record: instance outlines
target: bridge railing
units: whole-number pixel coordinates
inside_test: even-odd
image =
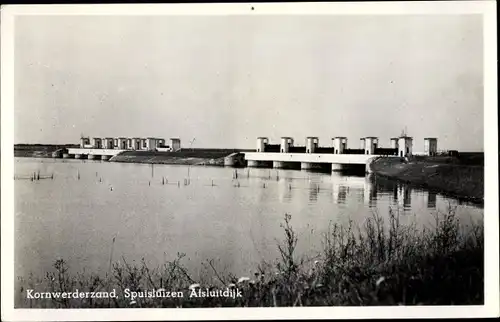
[[[304,146],[293,146],[289,148],[289,152],[292,153],[306,153],[306,147]]]
[[[318,153],[329,154],[327,153],[333,154],[334,152],[334,148],[332,147],[319,147],[314,150],[314,153]]]
[[[266,144],[264,148],[264,152],[276,152],[276,153],[280,152],[280,144]]]
[[[379,155],[397,155],[398,153],[398,149],[394,148],[377,148],[374,150],[374,154]]]
[[[394,156],[398,154],[398,149],[388,148],[376,148],[373,154],[376,155],[390,156]],[[281,153],[281,144],[266,144],[263,153]],[[332,147],[318,147],[314,150],[313,154],[334,154],[336,148]],[[306,153],[306,146],[292,146],[288,148],[288,153]],[[366,151],[363,149],[344,149],[343,154],[366,154]]]

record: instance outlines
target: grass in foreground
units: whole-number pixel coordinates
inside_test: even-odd
[[[55,261],[53,272],[48,272],[44,278],[31,277],[21,281],[17,294],[16,307],[78,308],[119,307],[221,307],[334,306],[389,305],[457,305],[482,304],[484,284],[483,273],[483,225],[474,225],[465,232],[457,219],[454,209],[450,207],[446,213],[437,213],[434,229],[418,230],[413,226],[400,225],[398,213],[390,211],[388,224],[377,213],[366,220],[362,227],[355,227],[351,222],[346,228],[333,223],[324,235],[323,252],[315,255],[316,261],[300,259],[296,256],[297,235],[291,224],[291,216],[286,214],[283,222],[284,240],[277,243],[281,259],[275,264],[265,263],[258,266],[254,276],[240,277],[218,272],[209,260],[207,264],[213,271],[213,278],[191,276],[182,263],[183,254],[177,254],[177,258],[151,270],[143,259],[141,265],[131,265],[125,260],[114,263],[106,276],[77,274],[73,276],[68,273],[68,268],[64,260]],[[44,292],[73,292],[77,288],[80,292],[105,291],[115,289],[119,297],[110,299],[26,299],[26,289]],[[127,298],[123,296],[126,289],[137,292],[158,289],[183,292],[183,298]],[[234,299],[228,298],[189,297],[193,289],[199,291],[222,289],[241,290],[242,297]]]

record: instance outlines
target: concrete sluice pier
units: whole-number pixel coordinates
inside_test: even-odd
[[[57,158],[61,157],[64,159],[79,159],[98,160],[108,160],[112,157],[108,155],[104,155],[86,154],[78,154],[64,153],[60,156],[56,155],[53,155],[53,158]]]
[[[264,161],[249,160],[247,161],[247,165],[248,167],[261,168],[272,168],[273,166],[273,161]]]
[[[325,163],[303,162],[270,161],[265,161],[247,160],[247,167],[260,168],[289,169],[290,170],[300,170],[315,171],[326,172],[328,171],[337,172],[364,173],[366,164],[345,164]]]
[[[88,157],[87,155],[83,154],[75,154],[74,157],[76,159],[87,159]]]
[[[78,159],[99,160],[108,161],[114,156],[124,151],[125,150],[109,149],[97,149],[75,148],[70,148],[64,153],[62,153],[62,158],[67,159],[72,159],[70,158]],[[60,153],[54,153],[52,157],[59,157]]]
[[[295,162],[289,162],[277,161],[273,161],[272,163],[272,167],[278,169],[301,169],[300,164],[301,163]]]
[[[303,170],[314,170],[327,171],[331,171],[332,169],[332,164],[322,163],[300,162],[300,169]]]

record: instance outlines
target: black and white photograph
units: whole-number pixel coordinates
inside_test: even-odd
[[[498,245],[498,166],[496,4],[492,1],[432,2],[285,3],[2,6],[2,116],[2,321],[101,319],[203,319],[279,318],[432,317],[499,316]]]

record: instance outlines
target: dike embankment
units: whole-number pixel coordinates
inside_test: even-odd
[[[175,152],[143,151],[125,151],[111,158],[109,162],[136,163],[159,164],[196,165],[224,166],[226,157],[232,158],[235,166],[244,166],[243,152],[252,150],[230,149],[207,149],[199,148],[197,149],[188,149]],[[61,149],[74,148],[78,148],[78,145],[49,145],[35,144],[31,145],[25,144],[18,144],[14,146],[14,157],[52,158],[52,153]]]
[[[54,145],[48,144],[15,144],[14,147],[14,157],[23,157],[46,158],[52,158],[52,153],[60,149],[75,148],[79,147],[79,145],[71,144]]]
[[[371,165],[371,169],[374,174],[380,176],[401,181],[412,185],[434,190],[443,194],[476,203],[484,203],[484,166],[482,155],[476,154],[471,154],[458,157],[413,157],[408,159],[402,158],[380,158],[374,161]]]
[[[227,156],[243,151],[230,149],[191,149],[187,150],[183,150],[175,152],[138,151],[126,151],[115,156],[108,161],[112,162],[136,163],[159,164],[195,165],[224,166],[224,160]]]

